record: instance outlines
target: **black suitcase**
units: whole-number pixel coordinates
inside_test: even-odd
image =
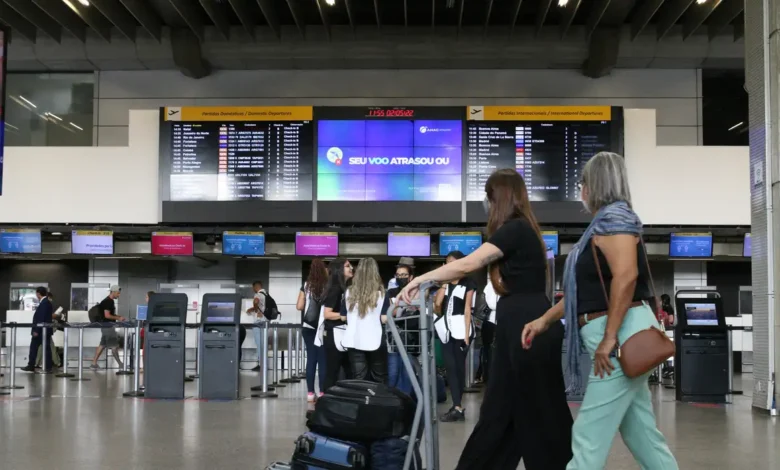
[[[314,410],[306,425],[314,432],[339,439],[362,442],[404,436],[410,434],[415,412],[415,402],[404,393],[379,383],[357,380],[346,380],[338,382],[318,399]]]

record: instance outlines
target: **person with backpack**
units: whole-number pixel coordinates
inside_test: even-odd
[[[266,308],[267,293],[261,281],[258,280],[253,282],[252,286],[254,293],[253,306],[248,309],[246,313],[254,315],[255,317],[253,333],[257,347],[257,351],[258,365],[251,370],[256,371],[261,371],[263,362],[261,356],[263,352],[261,351],[262,345],[262,335],[264,330],[261,325],[268,320],[263,316]]]
[[[320,322],[321,311],[325,298],[328,275],[326,266],[322,260],[316,258],[312,260],[308,276],[299,293],[296,305],[296,309],[302,312],[302,335],[306,349],[306,365],[307,401],[311,403],[316,400],[315,387],[315,376],[319,372],[319,395],[321,396],[325,389],[325,354],[323,348],[315,345],[316,332]]]
[[[112,354],[121,369],[122,363],[118,352],[119,344],[119,337],[114,327],[109,324],[119,321],[125,321],[124,317],[116,315],[116,306],[115,301],[121,296],[121,288],[117,285],[111,286],[109,295],[98,304],[92,307],[88,312],[90,322],[95,323],[108,323],[109,325],[101,329],[101,340],[91,365],[92,370],[99,369],[98,361],[104,350],[107,348],[111,350]]]

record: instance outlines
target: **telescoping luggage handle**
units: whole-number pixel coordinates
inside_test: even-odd
[[[398,349],[407,374],[412,379],[411,383],[418,400],[403,469],[407,470],[411,468],[420,423],[424,418],[425,459],[427,468],[439,468],[438,441],[438,432],[433,427],[437,425],[434,415],[436,408],[432,400],[436,395],[432,392],[432,388],[436,383],[435,378],[431,378],[435,375],[430,334],[425,333],[421,335],[420,348],[422,363],[422,375],[418,381],[407,351],[394,320],[394,316],[399,308],[418,307],[420,311],[419,327],[422,332],[426,332],[431,329],[431,320],[428,312],[432,304],[426,293],[436,284],[429,280],[420,285],[417,298],[410,303],[397,301],[391,309],[391,314],[387,316],[387,323],[396,345],[402,345]]]

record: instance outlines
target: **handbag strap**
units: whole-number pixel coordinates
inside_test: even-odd
[[[599,278],[603,294],[606,302],[607,308],[609,308],[609,297],[607,293],[605,283],[599,261],[594,240],[591,238],[590,242],[591,246],[591,249],[594,261]],[[639,241],[642,247],[644,258],[648,272],[648,276],[650,284],[653,299],[657,300],[657,295],[655,287],[645,244],[640,235]]]

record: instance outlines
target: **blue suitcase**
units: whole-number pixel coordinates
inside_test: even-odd
[[[364,470],[368,468],[368,452],[364,445],[333,439],[311,432],[307,432],[300,436],[296,442],[295,451],[292,461],[292,470],[304,470],[325,469],[329,470],[350,469]]]
[[[391,438],[374,441],[370,447],[371,457],[370,470],[403,470],[406,453],[409,445],[409,436],[402,438]],[[410,470],[422,470],[421,456],[416,442],[415,445]]]

